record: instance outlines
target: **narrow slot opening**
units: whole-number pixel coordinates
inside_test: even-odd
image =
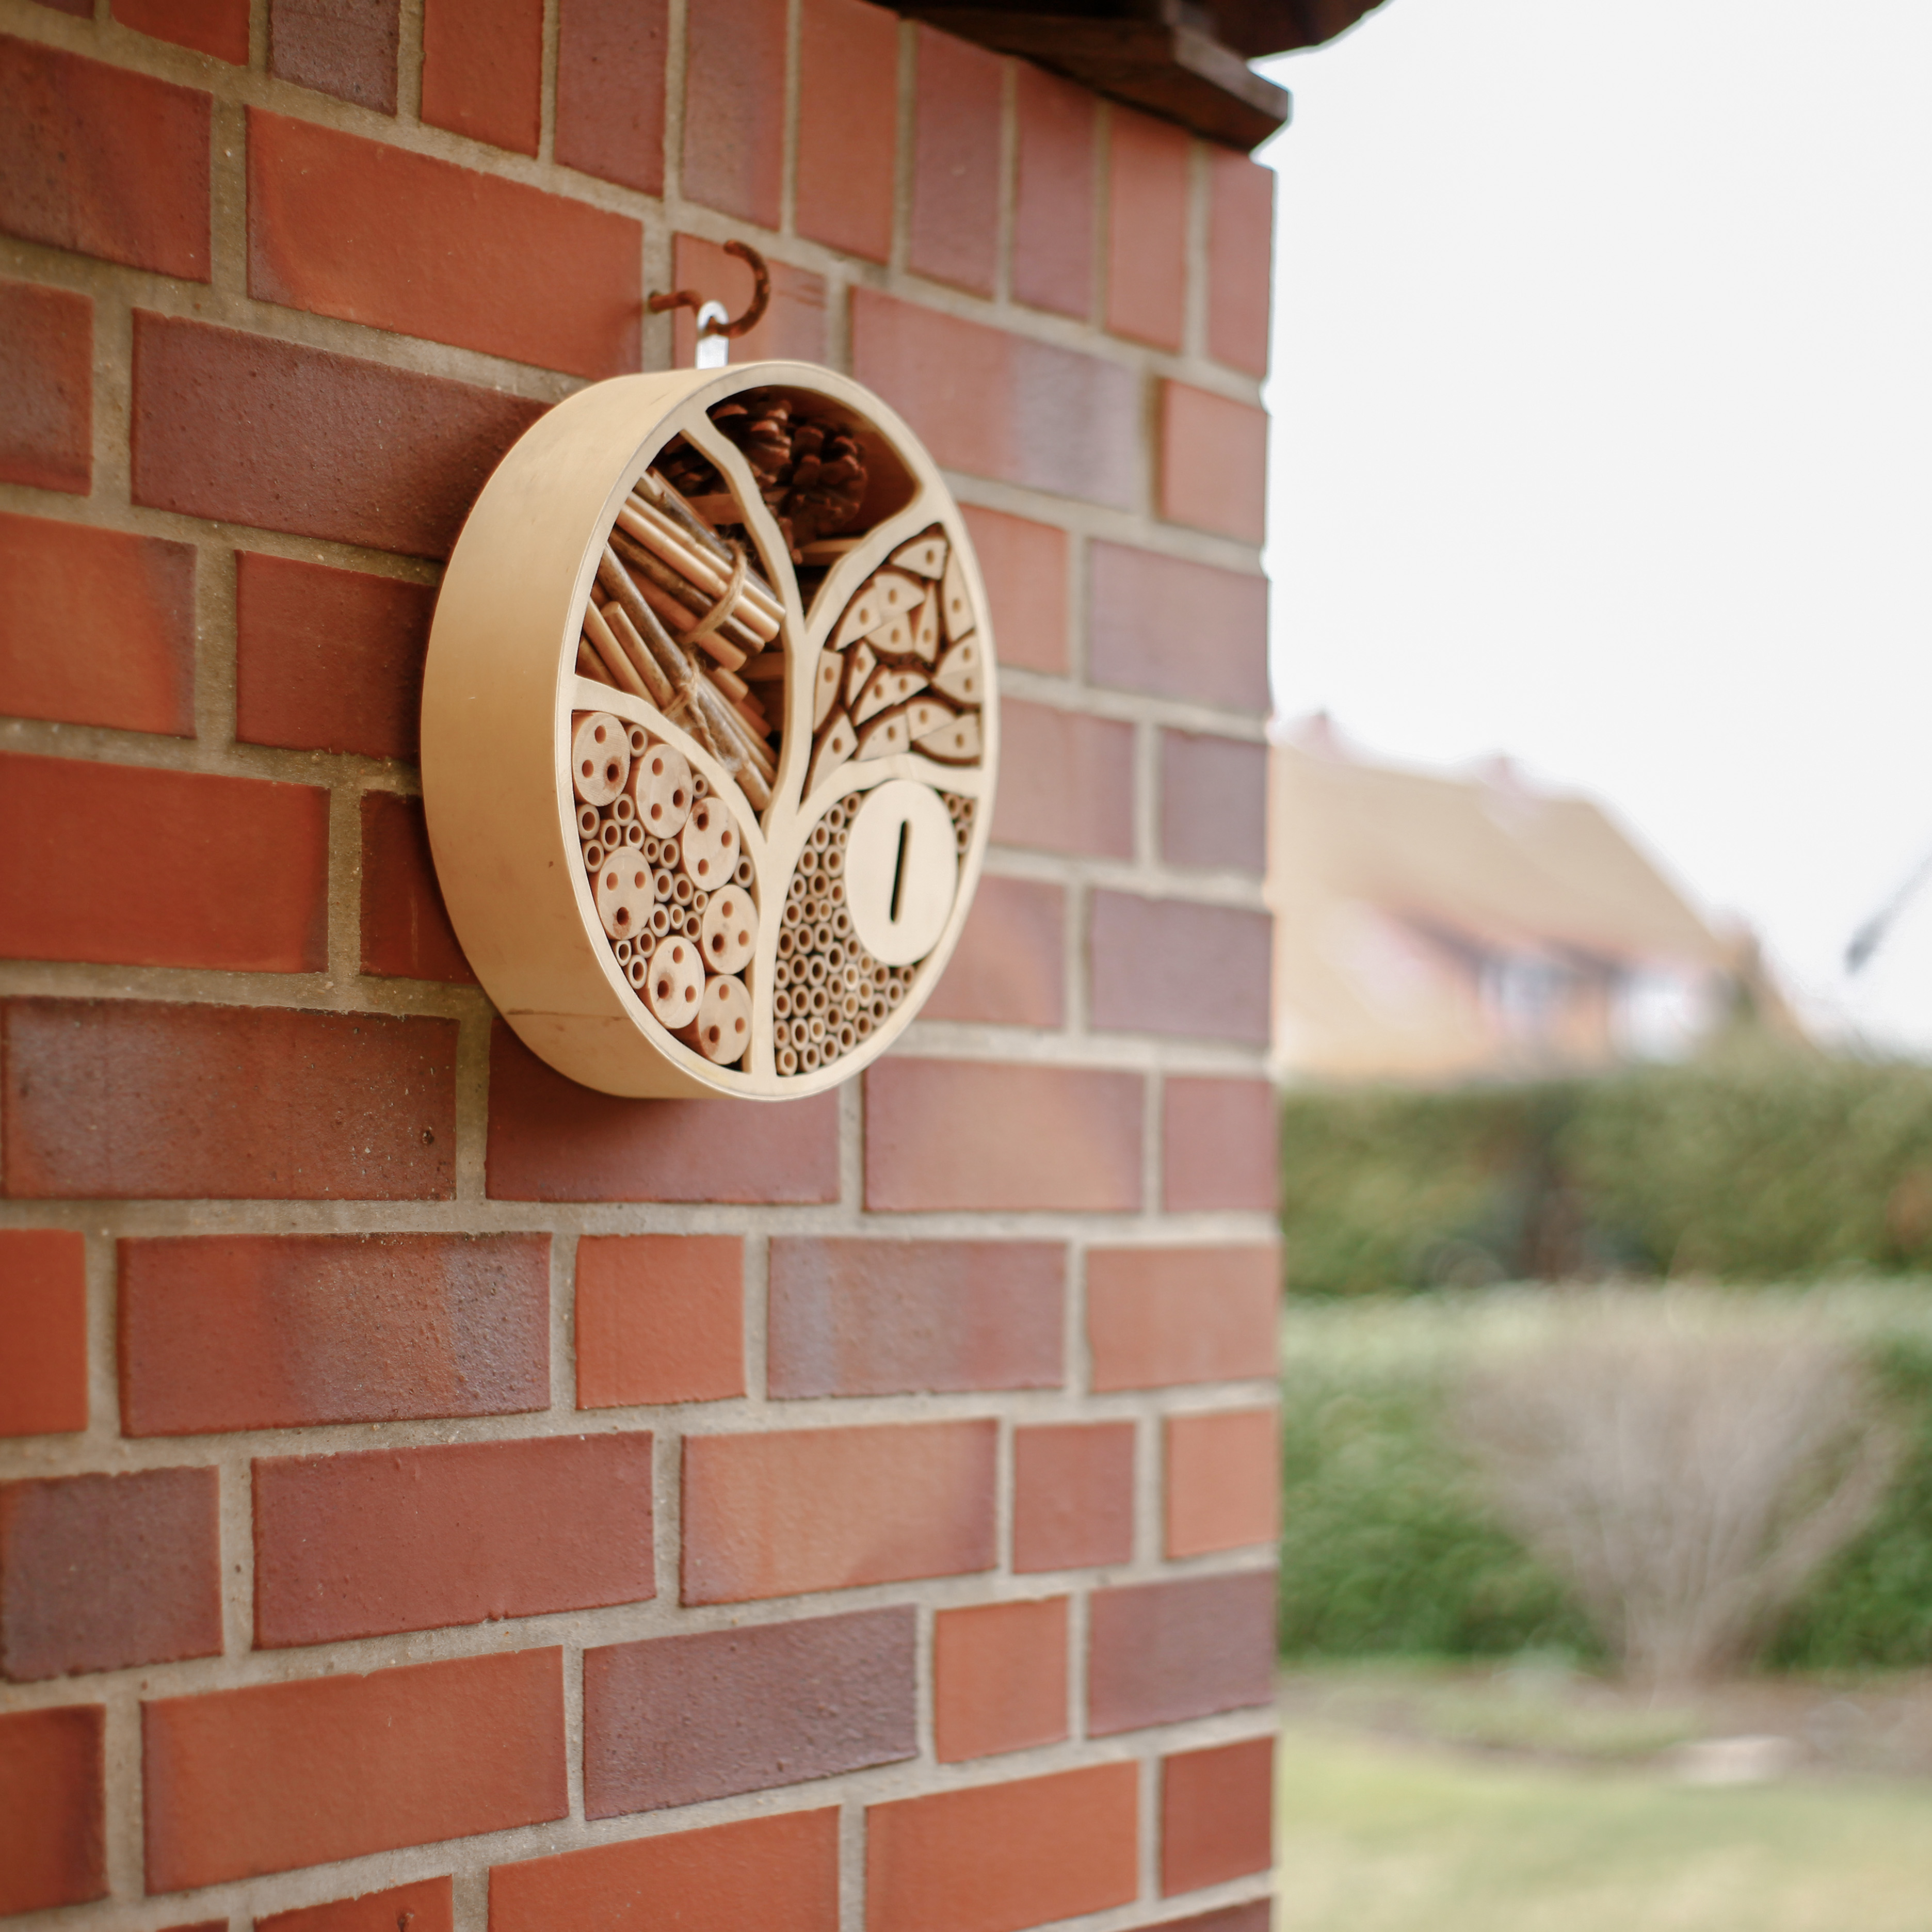
[[[899,828],[890,916],[890,922],[896,926],[900,920],[906,876],[906,865],[910,829],[910,819],[902,820]]]

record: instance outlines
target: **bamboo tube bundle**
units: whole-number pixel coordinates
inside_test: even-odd
[[[970,845],[977,801],[956,793],[941,793],[941,798],[954,824],[957,850],[963,856]]]
[[[734,775],[756,811],[768,807],[776,767],[773,752],[700,662],[699,654],[670,634],[608,540],[598,571],[598,584],[607,596],[599,614],[646,689],[643,693],[673,722],[681,725]],[[594,634],[586,616],[586,635]]]
[[[854,800],[836,802],[802,844],[783,903],[777,956],[774,964],[773,1015],[777,1067],[782,1074],[809,1072],[832,1064],[868,1040],[909,991],[916,968],[888,967],[873,958],[856,938],[846,905],[844,875]]]
[[[753,866],[740,851],[729,812],[674,746],[606,714],[586,713],[574,718],[572,752],[578,791],[576,828],[596,908],[620,974],[657,1017],[716,1064],[736,1064],[749,1039],[752,1001],[740,976],[751,962],[758,929]],[[585,795],[608,793],[614,782],[621,787],[600,806]],[[660,968],[652,962],[665,941],[672,945]],[[663,986],[653,992],[653,970]]]

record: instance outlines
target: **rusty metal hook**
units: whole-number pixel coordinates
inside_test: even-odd
[[[734,238],[724,244],[724,252],[744,261],[750,268],[755,281],[752,299],[742,314],[733,320],[704,317],[707,300],[696,291],[688,290],[650,294],[647,305],[651,313],[658,314],[686,307],[699,314],[699,339],[741,337],[755,327],[765,314],[770,298],[770,277],[767,266],[760,253],[743,242]]]

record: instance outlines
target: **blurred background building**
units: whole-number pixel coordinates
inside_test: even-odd
[[[1541,790],[1502,758],[1471,774],[1432,772],[1376,761],[1348,748],[1324,713],[1295,725],[1271,752],[1270,891],[1276,926],[1274,1045],[1285,1072],[1323,1077],[1437,1080],[1589,1070],[1630,1058],[1678,1058],[1735,1013],[1742,1000],[1782,1031],[1796,1030],[1747,933],[1714,928],[1604,806],[1588,796]]]

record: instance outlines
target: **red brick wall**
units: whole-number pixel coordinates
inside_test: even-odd
[[[81,1927],[433,1932],[766,1927],[821,1932],[1010,1932],[1050,1922],[1254,1932],[1266,1922],[1274,1274],[1261,835],[1263,604],[1257,563],[1270,195],[1252,164],[854,0],[0,0],[0,1910]],[[440,910],[416,794],[416,695],[439,564],[490,466],[542,409],[587,380],[689,355],[642,294],[694,280],[736,302],[736,235],[769,253],[778,298],[748,351],[817,357],[880,388],[926,438],[968,508],[992,586],[1010,707],[996,846],[960,952],[900,1052],[834,1096],[786,1106],[618,1102],[569,1088],[496,1026]]]

